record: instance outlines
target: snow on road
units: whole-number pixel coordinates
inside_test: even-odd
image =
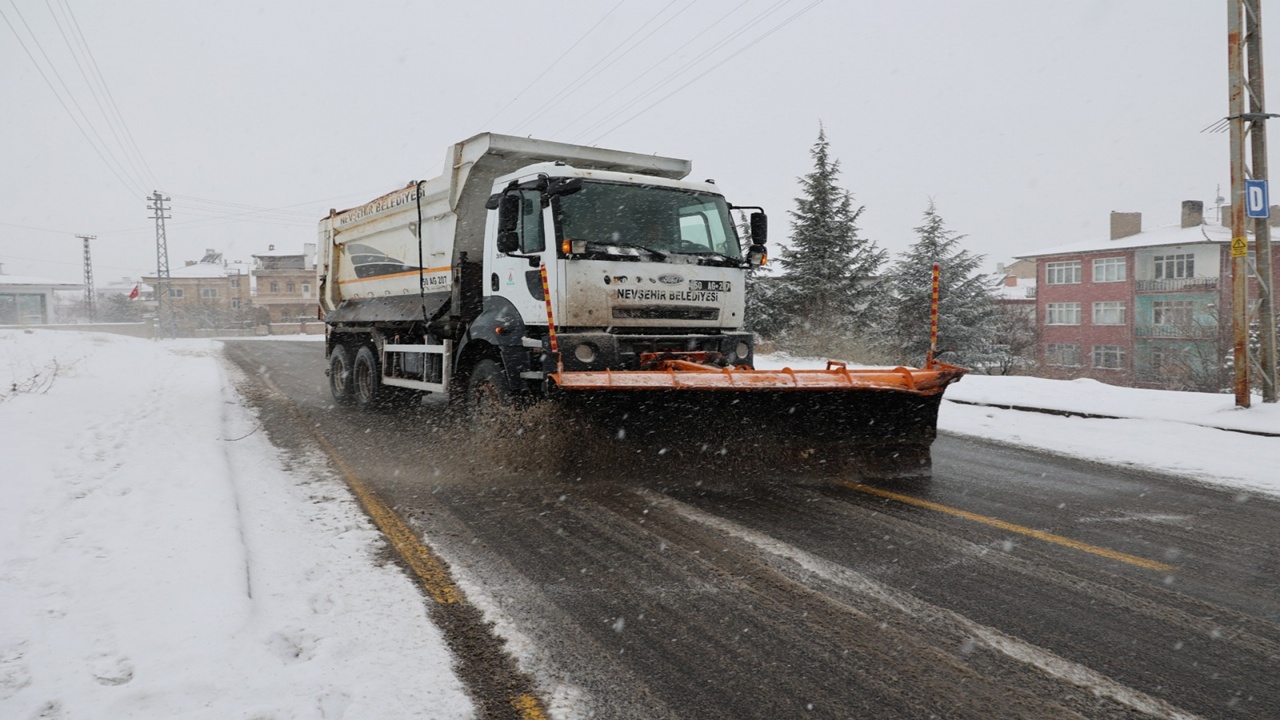
[[[378,561],[382,541],[341,483],[328,473],[321,458],[287,459],[271,446],[252,412],[234,391],[235,370],[220,358],[216,340],[154,342],[110,335],[1,329],[0,335],[0,566],[0,717],[278,718],[460,718],[473,712],[417,589],[398,568]],[[1044,407],[1138,418],[1131,420],[1086,420],[943,402],[941,429],[1280,495],[1280,474],[1270,469],[1280,440],[1200,427],[1206,425],[1280,433],[1280,412],[1273,406],[1236,411],[1229,396],[1130,390],[1091,382],[969,376],[947,392],[955,400]],[[772,356],[760,358],[761,367],[814,367],[823,363]]]
[[[153,342],[109,335],[0,329],[0,493],[0,718],[138,717],[143,718],[460,718],[473,713],[438,631],[429,621],[419,592],[397,567],[377,561],[382,540],[339,481],[329,476],[319,461],[289,468],[231,387],[230,370],[212,341]]]

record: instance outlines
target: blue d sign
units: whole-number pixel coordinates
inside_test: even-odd
[[[1245,180],[1246,210],[1247,216],[1253,218],[1269,218],[1269,202],[1267,180]]]

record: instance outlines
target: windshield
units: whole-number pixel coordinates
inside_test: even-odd
[[[672,188],[586,181],[579,191],[558,198],[557,219],[562,239],[587,242],[587,251],[632,255],[643,253],[656,258],[672,255],[716,255],[738,260],[741,253],[726,201],[719,195]]]

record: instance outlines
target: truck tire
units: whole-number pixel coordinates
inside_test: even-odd
[[[335,401],[341,405],[348,405],[353,404],[351,355],[348,346],[341,344],[337,344],[331,349],[328,374],[331,393]]]
[[[354,401],[358,406],[368,409],[384,407],[389,399],[391,389],[382,384],[380,367],[373,349],[363,344],[358,350],[352,363],[351,382]]]
[[[514,414],[514,397],[504,370],[498,362],[491,359],[482,359],[471,369],[467,392],[467,409],[477,431],[496,434]]]

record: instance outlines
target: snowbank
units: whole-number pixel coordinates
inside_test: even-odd
[[[155,342],[110,335],[0,330],[0,489],[6,501],[0,505],[0,717],[299,718],[459,718],[473,713],[437,629],[429,623],[421,595],[399,569],[376,561],[381,539],[341,485],[315,460],[290,470],[236,395],[215,341]]]

